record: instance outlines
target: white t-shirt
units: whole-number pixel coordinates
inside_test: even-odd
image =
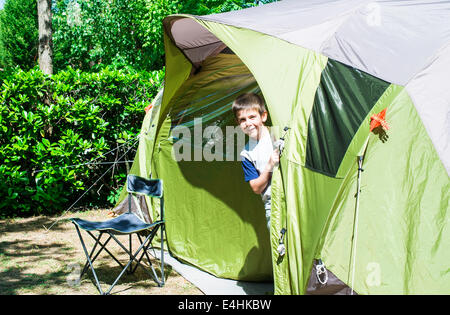
[[[270,158],[273,151],[273,144],[271,136],[269,131],[267,128],[263,128],[263,134],[260,140],[256,140],[250,139],[250,140],[240,154],[244,171],[245,180],[248,181],[257,178],[264,170]],[[271,195],[271,183],[269,182],[265,189],[261,194],[262,199],[266,209],[270,209]]]

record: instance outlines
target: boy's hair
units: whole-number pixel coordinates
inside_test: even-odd
[[[246,94],[242,94],[236,98],[232,105],[232,109],[235,117],[237,120],[237,115],[240,110],[247,109],[253,109],[258,110],[261,116],[266,110],[263,99],[258,95],[254,93],[244,93]]]

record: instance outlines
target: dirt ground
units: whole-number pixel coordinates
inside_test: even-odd
[[[86,258],[74,225],[66,219],[73,217],[77,217],[89,220],[100,221],[107,219],[107,210],[95,210],[85,212],[69,213],[62,217],[48,217],[42,216],[20,219],[0,220],[0,295],[84,295],[99,294],[92,274],[89,270],[79,280],[79,275],[84,265]],[[142,268],[138,267],[135,273],[130,275],[124,274],[118,284],[114,288],[111,294],[120,295],[204,295],[201,291],[173,270],[170,266],[165,265],[166,282],[164,287],[158,287],[156,283]],[[122,269],[104,250],[94,263],[103,291],[107,290]],[[111,251],[122,263],[126,263],[126,255],[118,245],[112,247]],[[88,234],[82,234],[89,250],[95,242]],[[137,238],[135,240],[134,249],[138,248]],[[124,243],[129,244],[126,237]]]

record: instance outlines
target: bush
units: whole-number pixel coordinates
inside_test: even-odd
[[[22,69],[27,70],[31,69],[36,65],[38,52],[38,27],[37,4],[37,0],[9,0],[5,2],[3,10],[0,10],[0,68],[7,69],[19,65]]]
[[[102,206],[109,202],[114,203],[117,196],[117,189],[122,186],[126,173],[124,163],[108,172],[113,164],[98,164],[98,162],[112,161],[128,152],[123,158],[130,160],[134,159],[134,152],[130,150],[140,129],[145,107],[149,104],[162,84],[164,70],[151,72],[137,72],[128,68],[118,70],[108,67],[96,73],[88,73],[68,68],[50,77],[35,68],[27,72],[17,70],[4,80],[0,90],[0,192],[0,217],[28,216],[38,214],[54,214],[66,209],[74,202],[97,180],[101,177],[95,188],[85,195],[77,205]]]

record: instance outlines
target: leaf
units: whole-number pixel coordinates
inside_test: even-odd
[[[44,138],[43,137],[42,142],[46,147],[50,147],[50,141],[48,139]]]

